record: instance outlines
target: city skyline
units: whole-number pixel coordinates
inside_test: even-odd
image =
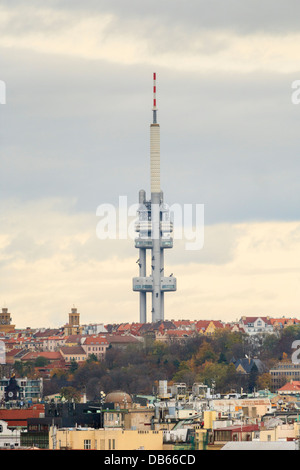
[[[183,240],[174,240],[174,247],[168,255],[168,269],[177,275],[177,291],[166,298],[167,318],[233,320],[243,315],[264,316],[300,316],[300,225],[298,131],[300,107],[292,103],[292,83],[300,78],[297,17],[300,7],[295,1],[286,1],[279,10],[270,1],[256,2],[214,2],[214,7],[202,1],[190,2],[189,8],[181,1],[172,9],[170,3],[128,1],[125,10],[121,1],[56,2],[50,1],[43,7],[38,1],[17,1],[2,1],[0,20],[1,79],[6,85],[6,104],[0,104],[1,195],[0,270],[1,275],[0,303],[8,308],[17,327],[56,326],[74,304],[87,322],[132,322],[140,319],[136,295],[132,290],[132,279],[136,274],[136,252],[131,239],[99,240],[96,235],[98,205],[107,203],[118,207],[119,196],[127,196],[129,204],[135,204],[145,173],[150,176],[148,124],[151,118],[152,72],[156,70],[159,77],[159,111],[161,130],[161,170],[162,186],[169,204],[204,204],[204,247],[197,251],[187,251]]]

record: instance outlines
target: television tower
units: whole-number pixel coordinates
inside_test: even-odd
[[[164,320],[164,293],[168,291],[176,291],[176,279],[172,274],[165,278],[164,267],[164,249],[173,247],[173,239],[171,235],[173,228],[168,207],[163,201],[163,195],[160,185],[160,127],[157,121],[156,88],[156,72],[153,75],[153,121],[150,126],[150,151],[151,199],[147,201],[145,191],[140,189],[139,194],[138,223],[137,221],[135,229],[138,235],[135,241],[135,247],[139,249],[139,259],[136,261],[139,266],[139,277],[133,277],[133,290],[139,292],[140,300],[140,323],[147,323],[147,300],[146,296],[147,292],[152,292],[152,322],[156,322],[160,320]],[[151,274],[147,276],[147,250],[151,250]]]

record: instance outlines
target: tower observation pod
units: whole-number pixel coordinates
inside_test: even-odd
[[[152,294],[152,306],[151,311],[153,323],[164,319],[164,293],[170,291],[176,291],[176,279],[172,274],[166,278],[164,271],[164,249],[173,247],[173,240],[172,236],[173,228],[168,207],[164,202],[160,184],[160,127],[157,121],[156,90],[156,75],[154,72],[153,77],[153,121],[150,126],[150,164],[151,186],[151,199],[146,201],[146,192],[140,189],[139,197],[138,220],[134,228],[138,235],[135,239],[135,247],[139,249],[139,256],[137,263],[139,266],[139,276],[133,278],[133,290],[139,292],[140,300],[140,323],[147,323],[147,292]],[[147,276],[147,250],[151,257],[150,265],[151,269]]]

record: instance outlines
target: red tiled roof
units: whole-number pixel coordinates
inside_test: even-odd
[[[169,330],[165,331],[165,334],[169,336],[176,336],[180,337],[189,336],[195,334],[195,331],[191,330],[182,330],[176,329],[178,330]]]
[[[52,360],[61,360],[61,355],[58,350],[53,352],[45,351],[42,351],[38,352],[29,352],[22,357],[22,360],[26,361],[29,360],[33,360],[39,357],[43,357],[51,361]]]
[[[99,345],[104,345],[109,344],[107,338],[103,336],[99,335],[92,335],[86,337],[83,344],[86,345],[95,344]]]
[[[278,392],[282,392],[284,391],[289,392],[287,391],[294,392],[300,391],[300,381],[292,381],[288,383],[287,383],[282,387],[278,390]]]
[[[278,323],[286,324],[291,322],[296,323],[300,323],[300,320],[296,318],[288,318],[282,317],[284,318],[271,318],[270,321],[271,324]]]
[[[194,321],[188,320],[177,320],[173,321],[173,322],[176,327],[185,326],[189,326],[195,323]]]
[[[44,413],[45,408],[43,404],[37,404],[30,407],[31,408],[17,409],[16,408],[8,409],[0,408],[0,420],[4,420],[8,425],[9,427],[16,426],[27,426],[27,418],[39,418],[41,413]]]
[[[123,331],[130,330],[130,324],[128,323],[124,323],[126,324],[120,324],[117,329],[117,331]]]
[[[6,351],[5,355],[10,357],[14,357],[16,354],[20,353],[20,349],[16,348],[13,349],[8,351]]]
[[[246,317],[242,318],[242,321],[244,324],[253,323],[257,320],[259,319],[263,320],[266,324],[270,324],[270,319],[269,317],[259,316],[257,317]]]
[[[200,321],[196,321],[195,325],[197,330],[203,330],[204,330],[204,332],[210,323],[210,321],[208,320],[198,320]]]

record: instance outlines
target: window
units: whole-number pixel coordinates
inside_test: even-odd
[[[115,450],[115,439],[109,439],[108,442],[109,446],[108,444],[109,450]]]
[[[85,439],[84,442],[84,449],[86,450],[90,450],[91,448],[91,440],[87,439],[89,440]]]

